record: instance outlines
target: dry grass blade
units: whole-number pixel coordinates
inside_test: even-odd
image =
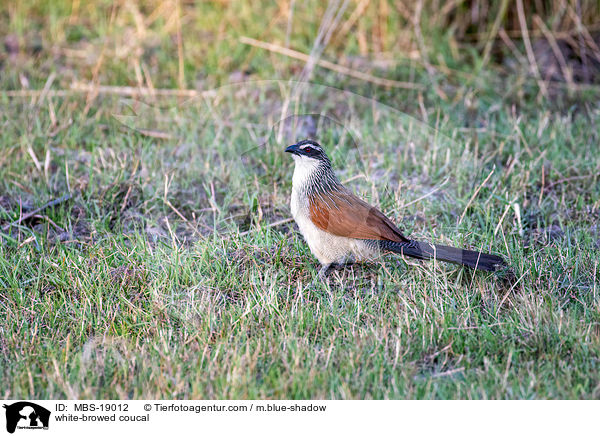
[[[579,14],[573,9],[572,5],[567,2],[566,5],[567,11],[570,17],[576,24],[576,32],[579,36],[583,38],[584,42],[581,48],[585,50],[585,45],[589,46],[597,60],[600,62],[600,48],[590,33],[589,29],[584,25]],[[582,53],[582,57],[585,62],[586,56]],[[579,7],[580,7],[580,2],[577,2]]]
[[[487,38],[486,44],[484,49],[483,56],[482,65],[485,66],[489,60],[491,51],[493,46],[494,40],[497,37],[500,26],[506,14],[508,7],[509,0],[502,0],[498,14],[494,22],[491,30]]]
[[[547,27],[539,15],[535,15],[533,19],[538,26],[540,28],[551,47],[552,50],[559,64],[564,78],[567,82],[571,90],[574,86],[573,80],[573,76],[572,72],[568,66],[565,59],[563,54],[559,47],[555,37],[551,31]]]
[[[361,80],[388,87],[410,89],[424,89],[424,86],[415,83],[392,80],[378,77],[365,73],[338,64],[320,59],[315,63],[324,68]],[[303,53],[274,44],[256,40],[248,37],[243,36],[239,39],[241,43],[261,48],[296,59],[306,62],[310,62],[310,56]]]
[[[523,33],[523,37],[527,55],[529,61],[530,67],[536,79],[537,79],[541,94],[545,96],[549,93],[548,92],[545,83],[541,79],[541,75],[537,63],[529,36],[527,26],[522,0],[517,0],[517,9],[519,22]]]
[[[168,96],[166,97],[194,97],[202,95],[206,95],[209,93],[190,89],[151,89],[146,87],[112,86],[87,84],[79,82],[73,83],[72,90],[76,92],[96,92],[99,94],[111,94],[124,96],[137,97]]]
[[[464,209],[458,222],[458,225],[460,225],[467,211],[483,186],[484,186],[493,174],[494,173],[494,169],[492,169],[492,170],[488,175],[484,181],[479,185],[468,202]]]
[[[344,24],[341,29],[333,38],[338,41],[343,39],[356,23],[363,15],[364,12],[368,6],[371,0],[360,0],[356,8],[352,13],[348,20]]]
[[[325,13],[320,23],[318,34],[314,41],[312,49],[308,61],[307,61],[299,78],[299,82],[305,82],[309,80],[316,65],[320,59],[324,50],[329,43],[334,30],[336,29],[349,2],[348,0],[344,0],[342,6],[338,8],[339,0],[329,0]]]
[[[151,98],[155,96],[164,97],[185,97],[210,96],[214,95],[214,91],[199,91],[192,89],[156,89],[148,87],[114,86],[88,84],[79,82],[74,82],[70,89],[52,90],[47,91],[41,90],[18,90],[0,91],[0,95],[8,97],[35,97],[44,94],[48,97],[65,97],[78,94],[93,92],[100,94],[116,95],[130,97],[146,97]]]
[[[178,62],[178,82],[180,90],[185,88],[185,77],[184,62],[183,43],[182,39],[181,18],[181,10],[180,1],[176,0],[176,12],[175,10],[176,18],[176,28]]]

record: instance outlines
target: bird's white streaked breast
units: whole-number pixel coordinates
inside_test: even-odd
[[[292,215],[298,226],[311,251],[322,264],[343,263],[352,259],[356,261],[372,257],[377,254],[372,248],[366,246],[364,242],[360,240],[334,235],[318,228],[310,218],[309,202],[306,190],[302,189],[309,180],[311,175],[318,168],[318,161],[301,156],[294,156],[295,166],[290,206]]]

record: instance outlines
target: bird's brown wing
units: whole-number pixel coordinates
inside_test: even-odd
[[[394,224],[390,219],[377,209],[371,206],[345,189],[322,194],[312,195],[310,200],[310,219],[319,228],[335,235],[358,239],[387,240],[398,242],[405,242],[409,241]]]

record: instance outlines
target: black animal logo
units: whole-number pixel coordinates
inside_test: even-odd
[[[17,426],[32,428],[42,428],[47,429],[49,425],[50,411],[34,403],[22,401],[23,402],[17,402],[10,405],[2,405],[6,410],[6,428],[9,433],[14,433]]]

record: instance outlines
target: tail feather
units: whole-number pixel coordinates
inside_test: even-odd
[[[434,259],[447,262],[464,265],[477,269],[487,271],[496,271],[506,266],[506,262],[502,257],[477,251],[463,249],[441,245],[433,245],[416,241],[410,241],[407,243],[399,243],[388,241],[380,241],[380,248],[389,251],[419,259],[426,260]]]

